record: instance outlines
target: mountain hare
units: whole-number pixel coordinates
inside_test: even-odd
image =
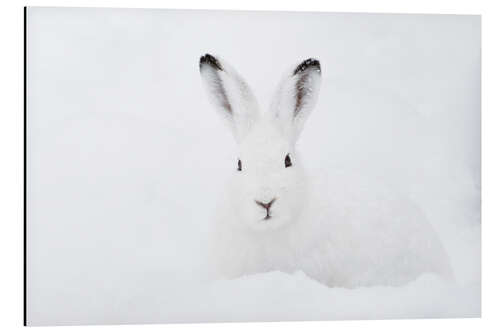
[[[431,272],[447,276],[451,274],[447,256],[435,232],[420,211],[408,200],[378,186],[359,182],[357,177],[346,177],[326,169],[327,177],[317,177],[319,181],[308,183],[295,144],[317,100],[321,78],[320,61],[313,59],[305,60],[286,73],[279,86],[268,112],[261,112],[250,88],[235,70],[219,58],[206,54],[200,58],[200,72],[213,104],[232,132],[238,145],[238,158],[233,177],[229,184],[215,223],[213,243],[215,266],[219,273],[228,278],[276,270],[286,272],[302,271],[310,277],[329,286],[353,287],[375,285],[399,285],[412,280],[422,273]]]

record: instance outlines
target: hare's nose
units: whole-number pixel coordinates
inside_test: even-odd
[[[266,203],[256,200],[255,199],[256,204],[266,209],[267,210],[269,210],[272,205],[276,200],[276,198],[273,198],[272,200]]]

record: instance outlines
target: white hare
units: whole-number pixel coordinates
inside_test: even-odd
[[[219,273],[228,278],[276,270],[286,272],[302,271],[309,276],[329,286],[355,287],[380,284],[397,285],[410,281],[422,273],[429,272],[450,276],[451,272],[446,254],[436,234],[421,212],[408,200],[378,186],[359,182],[353,183],[353,177],[346,177],[328,170],[311,183],[306,178],[295,144],[317,100],[321,78],[320,61],[313,59],[305,60],[286,73],[267,112],[261,112],[250,88],[235,70],[219,58],[206,54],[200,58],[200,73],[214,105],[231,130],[238,145],[238,162],[215,221],[214,248],[215,265]]]

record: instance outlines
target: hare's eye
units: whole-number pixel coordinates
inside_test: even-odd
[[[240,171],[242,170],[242,164],[240,159],[238,159],[238,166],[237,170]]]
[[[285,167],[288,168],[288,167],[292,166],[291,158],[290,157],[288,153],[285,158]]]

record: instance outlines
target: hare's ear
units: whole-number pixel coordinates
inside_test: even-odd
[[[237,72],[231,68],[228,64],[210,54],[206,54],[200,58],[199,66],[201,75],[210,96],[211,100],[219,114],[225,119],[232,131],[237,142],[239,142],[248,132],[257,119],[258,115],[258,106],[255,98],[250,88]]]
[[[272,103],[270,112],[280,128],[284,131],[285,135],[293,142],[297,140],[303,128],[305,122],[315,105],[319,91],[321,79],[321,69],[319,60],[310,58],[302,62],[286,73],[279,86]]]

